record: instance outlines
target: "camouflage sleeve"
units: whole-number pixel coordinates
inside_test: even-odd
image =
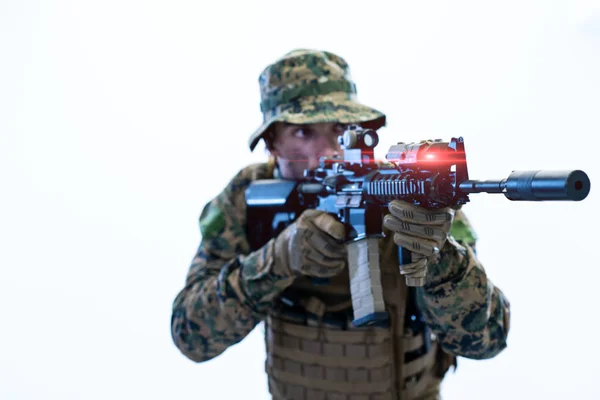
[[[506,347],[506,340],[509,329],[510,315],[510,304],[500,289],[494,286],[487,276],[475,253],[476,236],[464,214],[458,210],[449,239],[444,246],[437,262],[428,265],[428,271],[425,285],[417,291],[417,299],[425,320],[437,336],[443,348],[449,353],[474,359],[484,359],[494,357]]]
[[[174,300],[171,323],[173,341],[183,354],[193,361],[200,362],[216,357],[230,346],[239,342],[264,318],[273,301],[283,289],[291,284],[293,278],[279,273],[273,264],[273,239],[256,251],[251,253],[245,231],[245,199],[244,192],[251,180],[251,171],[242,170],[231,182],[223,192],[204,207],[200,220],[202,240],[188,272],[185,286]]]

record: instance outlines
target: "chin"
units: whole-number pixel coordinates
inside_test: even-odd
[[[294,177],[293,179],[299,180],[304,179],[304,172],[308,167],[308,165],[299,165],[294,167],[293,172]]]
[[[308,168],[307,164],[290,163],[284,167],[282,165],[281,171],[283,179],[296,180],[300,180],[304,179],[304,170]]]
[[[283,174],[284,179],[295,180],[303,180],[304,178],[304,170],[300,171],[294,171],[293,173]]]

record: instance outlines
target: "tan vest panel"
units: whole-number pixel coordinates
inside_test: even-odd
[[[386,307],[390,317],[389,328],[377,327],[356,328],[351,325],[352,317],[348,274],[342,274],[332,279],[331,284],[316,286],[307,278],[298,278],[291,289],[300,295],[296,302],[306,312],[299,316],[276,308],[266,320],[266,344],[267,352],[266,369],[269,381],[269,388],[274,400],[388,400],[439,399],[439,384],[444,373],[455,362],[455,358],[441,351],[435,338],[428,329],[415,335],[405,328],[405,309],[408,291],[403,277],[399,274],[397,248],[394,242],[388,239],[380,240],[382,283]],[[332,323],[326,319],[327,313],[339,313],[346,309],[347,321]],[[423,353],[407,362],[405,357],[419,350]],[[422,352],[426,342],[430,343],[429,351]]]

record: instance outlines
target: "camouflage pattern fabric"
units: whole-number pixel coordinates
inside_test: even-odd
[[[266,164],[255,164],[241,170],[218,196],[205,206],[200,218],[202,240],[190,267],[185,287],[174,300],[172,318],[172,336],[175,344],[188,358],[198,362],[211,359],[241,340],[266,316],[281,292],[293,283],[293,278],[278,270],[273,261],[273,239],[257,251],[251,252],[245,232],[246,209],[244,192],[252,180],[273,177],[272,169]],[[417,301],[427,323],[438,338],[443,349],[453,354],[475,359],[491,358],[505,348],[509,325],[509,303],[503,294],[488,278],[474,251],[476,237],[463,212],[458,210],[451,231],[451,236],[441,250],[438,261],[429,265],[425,285],[417,291]],[[393,240],[389,236],[381,240]]]
[[[298,49],[287,54],[265,69],[259,77],[263,123],[250,137],[249,146],[252,151],[272,124],[277,121],[300,124],[335,122],[344,124],[359,123],[365,128],[377,129],[385,125],[385,114],[358,102],[356,96],[356,85],[351,79],[349,67],[344,59],[330,52],[305,49]]]
[[[426,322],[437,336],[444,350],[452,354],[474,359],[485,359],[493,357],[506,347],[506,338],[509,330],[510,314],[510,304],[500,289],[494,286],[488,278],[482,265],[478,260],[475,254],[476,237],[463,211],[457,211],[453,223],[450,236],[437,258],[437,262],[429,264],[424,286],[417,289],[417,301]]]

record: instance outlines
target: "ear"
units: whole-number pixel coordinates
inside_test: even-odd
[[[272,126],[268,128],[263,137],[263,140],[265,144],[265,149],[274,157],[278,158],[280,155],[275,145],[275,141],[277,128],[276,127],[279,122],[275,122]]]
[[[275,158],[280,158],[280,154],[276,149],[271,147],[267,147],[267,149],[271,156]]]
[[[272,138],[268,136],[267,136],[263,138],[263,139],[265,146],[265,150],[266,152],[274,157],[278,157],[279,153],[276,149]]]

